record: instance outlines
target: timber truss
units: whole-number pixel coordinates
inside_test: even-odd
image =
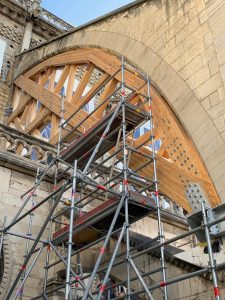
[[[61,95],[65,95],[64,110],[64,118],[69,119],[63,130],[62,136],[67,143],[71,142],[75,135],[83,134],[97,123],[109,109],[115,106],[118,97],[117,93],[122,79],[119,70],[121,63],[118,58],[100,49],[78,49],[57,55],[44,61],[16,79],[13,103],[13,112],[8,121],[9,126],[42,139],[42,130],[47,126],[51,128],[48,140],[55,145],[58,141],[60,116],[61,112]],[[154,117],[154,130],[155,138],[160,141],[161,145],[157,152],[158,177],[160,182],[160,191],[186,210],[190,212],[190,206],[185,196],[185,190],[190,182],[195,182],[201,185],[212,207],[220,203],[219,199],[203,163],[190,138],[165,100],[151,84],[151,96],[154,100],[152,106]],[[132,93],[132,98],[128,101],[135,105],[139,105],[144,110],[148,111],[148,105],[144,97],[147,93],[146,85],[142,77],[136,75],[136,71],[130,72],[125,69],[126,83]],[[143,134],[134,139],[130,138],[127,142],[140,150],[144,155],[151,155],[151,150],[146,146],[149,142],[150,130],[148,127]],[[131,153],[129,164],[130,169],[137,169],[140,162],[144,164],[146,158],[142,158],[136,153]],[[143,176],[153,175],[153,169],[151,165],[147,165],[137,172]],[[92,113],[87,111],[87,105],[92,105]],[[72,134],[68,135],[67,131],[75,127]],[[71,117],[78,110],[75,117]]]

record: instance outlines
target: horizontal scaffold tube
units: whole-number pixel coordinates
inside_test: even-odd
[[[202,269],[191,273],[178,276],[172,279],[169,279],[165,282],[160,282],[155,284],[150,287],[149,288],[150,291],[166,286],[168,286],[179,282],[182,281],[198,276],[202,276],[203,275],[211,272],[210,267],[206,267]],[[218,271],[225,268],[225,263],[221,263],[216,266],[216,270]],[[146,292],[143,289],[132,293],[130,294],[132,295],[138,295]],[[114,298],[111,300],[116,300],[123,299],[126,297],[122,297],[118,298]]]

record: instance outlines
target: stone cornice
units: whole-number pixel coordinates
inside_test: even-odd
[[[16,4],[16,0],[1,0],[0,5],[0,9],[1,13],[5,15],[17,23],[24,25],[26,21],[27,17],[28,18],[32,21],[34,25],[33,29],[35,33],[40,35],[44,38],[48,40],[59,35],[60,34],[65,32],[68,30],[73,28],[72,26],[44,9],[42,9],[42,15],[40,18],[36,19],[34,17],[30,17],[25,8],[17,3]]]
[[[50,25],[55,27],[59,30],[63,32],[73,29],[73,26],[63,20],[50,12],[43,8],[39,8],[41,9],[37,11],[41,14],[40,15],[39,19],[49,23]],[[30,0],[9,0],[24,9],[26,11],[31,11],[34,2]]]

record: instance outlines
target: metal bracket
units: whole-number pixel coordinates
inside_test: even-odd
[[[187,188],[186,191],[186,197],[192,209],[193,213],[201,211],[201,203],[204,202],[206,210],[207,209],[211,208],[210,207],[209,203],[206,197],[205,196],[203,191],[199,184],[195,183],[190,183]]]
[[[211,208],[207,199],[205,196],[203,191],[201,187],[196,183],[190,183],[187,188],[186,191],[186,197],[188,200],[192,209],[193,213],[189,216],[187,220],[190,227],[193,229],[201,225],[202,223],[202,218],[201,203],[204,202],[208,219],[208,222],[211,222],[224,215],[225,208],[225,204],[223,204],[215,208]],[[210,227],[210,234],[212,238],[221,237],[219,236],[225,235],[225,224],[221,223],[217,224]],[[205,242],[205,236],[203,231],[200,231],[195,234],[200,242]]]

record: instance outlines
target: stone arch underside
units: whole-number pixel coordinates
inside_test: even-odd
[[[82,30],[68,35],[41,47],[35,49],[30,52],[24,53],[20,61],[16,76],[23,74],[27,77],[31,77],[39,70],[41,65],[51,64],[51,60],[54,60],[54,57],[66,55],[68,60],[70,59],[70,53],[74,53],[72,49],[79,51],[82,49],[90,49],[101,48],[107,50],[108,53],[113,53],[119,56],[123,55],[133,64],[143,71],[150,75],[154,88],[156,94],[160,94],[162,99],[167,99],[164,101],[168,111],[174,111],[179,121],[179,131],[185,134],[189,144],[193,150],[193,153],[199,157],[198,151],[196,151],[195,147],[201,152],[197,142],[194,139],[195,148],[193,144],[193,139],[190,138],[195,129],[199,127],[202,119],[206,119],[207,115],[201,106],[193,93],[186,84],[173,69],[155,54],[152,50],[130,38],[113,33],[105,32],[89,32]],[[215,205],[219,203],[216,193],[203,163],[200,158],[202,172],[201,179],[208,186],[204,186],[204,190],[211,204]],[[182,182],[183,180],[182,175],[177,173],[183,186],[182,200],[172,199],[189,211],[189,205],[185,197],[185,187],[186,183]],[[194,176],[188,182],[198,182],[199,178],[195,178],[196,174],[189,174]],[[184,173],[188,176],[187,170],[179,166]],[[20,76],[15,81],[17,85]],[[166,194],[172,198],[172,195]],[[175,186],[171,187],[175,190]],[[169,174],[169,167],[167,171]]]

